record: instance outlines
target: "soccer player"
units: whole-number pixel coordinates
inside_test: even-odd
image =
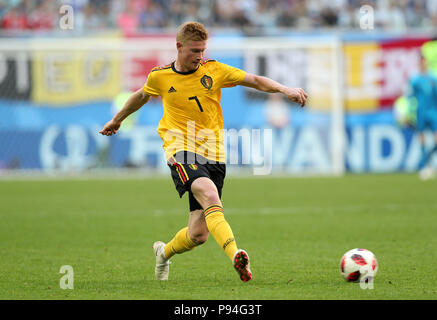
[[[116,133],[124,119],[147,103],[151,96],[162,96],[164,112],[157,131],[164,142],[163,146],[172,177],[180,197],[188,191],[190,213],[187,226],[178,231],[168,243],[157,241],[152,245],[156,257],[155,276],[157,280],[167,280],[169,275],[169,260],[173,255],[187,252],[207,241],[209,234],[213,235],[219,245],[231,261],[241,280],[245,282],[252,279],[249,257],[246,251],[238,248],[231,227],[225,219],[221,196],[226,171],[222,131],[223,127],[222,110],[220,104],[220,96],[221,88],[242,85],[266,92],[280,92],[290,100],[304,106],[307,99],[307,93],[301,88],[289,88],[268,78],[251,74],[214,60],[204,60],[204,52],[207,46],[208,32],[202,24],[195,22],[186,22],[178,28],[176,39],[177,60],[168,65],[152,69],[144,86],[132,95],[121,110],[104,126],[100,133],[109,136]]]
[[[415,97],[417,104],[417,116],[416,129],[419,134],[419,138],[421,146],[421,159],[419,165],[419,174],[422,179],[426,179],[431,178],[434,174],[434,170],[430,162],[432,156],[437,150],[437,77],[428,70],[427,62],[424,56],[421,56],[420,61],[420,73],[412,77],[409,82],[409,98]],[[426,151],[425,136],[425,131],[430,128],[434,134],[434,145],[430,150]]]

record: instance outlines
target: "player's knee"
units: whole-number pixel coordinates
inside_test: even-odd
[[[203,197],[205,202],[207,206],[219,204],[220,202],[220,200],[217,190],[210,188],[212,189],[205,190],[203,193]]]
[[[200,245],[204,243],[208,240],[209,234],[209,232],[196,232],[192,234],[191,233],[190,238],[191,240],[198,245]]]
[[[191,190],[193,193],[196,199],[203,207],[207,207],[211,205],[215,205],[220,203],[220,198],[217,189],[211,180],[207,179],[196,179],[191,186]]]

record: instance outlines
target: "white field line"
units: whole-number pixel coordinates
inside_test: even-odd
[[[300,214],[326,214],[333,215],[337,212],[347,212],[354,213],[366,210],[369,212],[383,211],[387,211],[391,212],[395,211],[400,212],[407,208],[433,209],[437,211],[437,204],[411,203],[407,204],[395,203],[386,203],[388,204],[360,205],[325,206],[300,206],[278,207],[243,208],[229,208],[225,207],[225,215],[277,215]],[[170,210],[156,209],[151,212],[154,216],[176,215],[184,214],[189,212],[180,209]]]

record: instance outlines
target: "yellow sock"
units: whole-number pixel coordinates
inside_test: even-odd
[[[231,227],[225,219],[224,216],[224,211],[222,207],[217,205],[213,205],[204,210],[204,214],[207,225],[209,231],[213,236],[216,240],[219,246],[223,248],[227,256],[232,260],[235,253],[238,250]]]
[[[186,227],[177,232],[177,233],[172,240],[165,245],[164,250],[165,255],[167,259],[171,258],[174,254],[178,253],[179,254],[193,249],[193,248],[198,245],[192,241],[189,234],[188,229],[188,227]]]

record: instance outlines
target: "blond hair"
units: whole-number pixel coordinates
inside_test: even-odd
[[[183,44],[191,40],[194,41],[204,41],[208,39],[208,33],[206,29],[203,24],[196,22],[186,22],[180,26],[179,27],[177,32],[176,41],[183,43]]]

